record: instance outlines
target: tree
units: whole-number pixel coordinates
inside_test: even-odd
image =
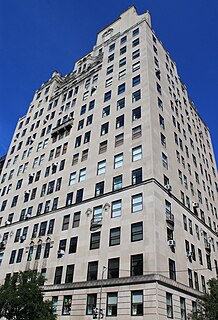
[[[17,274],[15,274],[6,281],[0,288],[0,318],[3,317],[9,320],[55,320],[56,318],[52,311],[52,303],[49,301],[43,301],[43,294],[40,286],[42,286],[45,280],[43,276],[32,271],[28,271],[26,272],[20,272]]]
[[[191,316],[190,314],[190,319],[195,320],[217,320],[218,318],[218,279],[215,279],[215,278],[208,281],[208,292],[204,294],[201,298],[197,300],[197,310],[192,312]]]

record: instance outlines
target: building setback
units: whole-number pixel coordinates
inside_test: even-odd
[[[93,308],[101,306],[104,318],[124,320],[135,318],[151,320],[172,318],[183,319],[195,308],[196,297],[206,290],[208,280],[218,275],[217,190],[216,165],[209,131],[189,98],[186,87],[180,80],[175,63],[156,36],[151,26],[151,20],[148,12],[138,15],[134,7],[130,7],[116,20],[98,33],[96,44],[92,51],[77,61],[72,72],[64,77],[57,72],[36,91],[26,115],[19,120],[2,171],[0,181],[1,196],[0,205],[0,283],[17,271],[31,269],[43,273],[47,279],[44,288],[45,298],[52,300],[59,319],[92,319]]]

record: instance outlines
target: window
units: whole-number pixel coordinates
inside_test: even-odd
[[[88,149],[86,149],[82,151],[82,155],[81,160],[82,162],[88,159]]]
[[[106,169],[106,160],[105,160],[98,162],[97,173],[97,175],[99,175],[105,173]]]
[[[140,49],[138,49],[132,52],[132,58],[133,60],[139,57],[140,57]]]
[[[173,280],[176,280],[176,272],[175,261],[170,259],[169,260],[169,278]]]
[[[125,83],[124,83],[118,86],[118,92],[117,93],[118,95],[123,93],[124,91],[125,93]]]
[[[113,51],[115,48],[115,43],[112,43],[109,47],[109,52]]]
[[[111,211],[111,217],[113,218],[121,216],[121,212],[122,204],[121,200],[117,200],[117,201],[112,202]]]
[[[125,65],[126,65],[126,58],[127,57],[123,58],[119,61],[119,67],[121,67]]]
[[[123,153],[119,154],[114,156],[114,168],[116,169],[120,167],[122,167],[123,163]]]
[[[79,157],[79,153],[73,155],[72,165],[74,165],[78,163]]]
[[[85,180],[86,176],[86,168],[82,168],[84,169],[80,169],[79,176],[79,182],[81,182]]]
[[[167,318],[173,318],[173,305],[172,298],[172,294],[166,292],[166,304]]]
[[[90,250],[97,249],[100,247],[100,230],[99,232],[95,232],[91,234],[90,243]]]
[[[108,133],[109,127],[109,122],[102,124],[101,127],[101,134],[100,132],[101,136],[102,136]]]
[[[41,222],[39,232],[39,237],[42,236],[44,236],[46,234],[47,222],[48,221],[43,221],[45,222]]]
[[[101,154],[107,151],[107,140],[104,141],[99,144],[99,154]]]
[[[75,237],[70,238],[69,253],[69,254],[74,253],[76,253],[77,249],[78,238],[77,236]]]
[[[133,37],[139,34],[139,28],[137,28],[132,31],[132,35]]]
[[[140,61],[137,62],[132,65],[132,72],[134,72],[140,69]]]
[[[45,246],[44,254],[43,258],[48,258],[49,256],[51,246],[50,242],[47,242]]]
[[[74,172],[70,174],[69,182],[69,186],[70,186],[76,183],[76,172]]]
[[[104,102],[105,102],[111,99],[111,91],[109,91],[105,93],[104,96]]]
[[[132,171],[132,184],[134,184],[132,185],[137,184],[142,182],[142,168],[139,168]]]
[[[132,130],[132,140],[134,140],[140,138],[142,134],[142,127],[141,126],[137,126],[136,128],[135,126]]]
[[[97,294],[95,293],[93,294],[88,294],[87,297],[86,312],[87,315],[92,315],[93,313],[93,307],[94,309],[97,305]]]
[[[131,276],[143,275],[143,254],[140,254],[136,255],[132,255],[131,258]]]
[[[110,66],[107,68],[107,72],[106,73],[107,75],[112,73],[113,71],[113,66],[114,65]]]
[[[39,244],[38,243],[36,251],[35,260],[39,260],[41,255],[42,247],[42,246],[43,245]]]
[[[120,80],[125,77],[126,73],[126,69],[122,70],[118,73],[118,80]]]
[[[104,192],[104,181],[98,183],[96,183],[95,190],[95,195],[96,197],[102,195]]]
[[[115,147],[117,147],[123,144],[124,140],[124,133],[122,133],[115,136]]]
[[[134,47],[138,45],[139,45],[139,38],[138,38],[133,41],[132,42],[132,47]]]
[[[115,278],[119,278],[119,258],[112,258],[114,259],[109,259],[108,262],[108,279]]]
[[[72,300],[72,296],[70,295],[66,296],[64,296],[63,302],[62,315],[70,315]]]
[[[109,116],[110,112],[110,106],[106,106],[108,107],[104,107],[102,111],[102,118],[105,117]]]
[[[132,210],[133,214],[135,212],[141,211],[143,208],[143,204],[142,193],[134,195],[132,197]]]
[[[85,133],[84,138],[84,144],[90,142],[91,131],[89,131]]]
[[[81,145],[81,141],[82,137],[81,135],[77,137],[76,136],[75,144],[75,148],[80,146]]]
[[[120,227],[118,227],[110,229],[110,233],[109,246],[113,246],[121,244],[120,243],[121,230]]]
[[[78,189],[76,195],[76,199],[75,203],[81,203],[83,199],[83,193],[84,189],[82,188],[80,189]]]
[[[73,216],[73,221],[72,228],[74,228],[79,227],[80,221],[80,213],[81,215],[80,210],[79,212],[75,212]]]
[[[163,152],[162,154],[162,160],[163,168],[164,166],[167,170],[168,168],[168,158]]]
[[[116,118],[116,129],[117,129],[124,126],[124,115],[122,115]]]
[[[132,93],[132,102],[135,102],[141,99],[141,90],[138,90]]]
[[[67,230],[68,230],[69,226],[70,218],[70,214],[67,215],[66,214],[63,218],[62,229],[62,231]]]
[[[120,40],[120,45],[124,44],[127,40],[127,36],[123,36]]]
[[[77,130],[81,130],[83,128],[84,124],[84,119],[83,119],[78,122],[78,126]]]
[[[160,114],[159,116],[159,123],[161,128],[164,129],[165,129],[165,126],[164,119]]]
[[[114,59],[114,53],[108,56],[108,63],[113,61]]]
[[[142,146],[138,146],[132,149],[132,161],[134,162],[142,159]]]
[[[65,282],[66,283],[72,283],[73,281],[74,269],[74,265],[67,265],[66,273]]]
[[[136,291],[132,291],[131,294],[131,315],[134,316],[142,316],[143,314],[143,292],[142,290],[138,291],[140,290]]]
[[[125,45],[124,47],[120,48],[120,55],[124,54],[125,52],[126,54],[127,49]]]
[[[139,223],[135,223],[131,224],[131,242],[133,242],[143,240],[143,222],[137,222]]]
[[[113,191],[114,191],[118,190],[122,188],[122,175],[120,175],[118,176],[113,178]]]
[[[141,118],[141,107],[138,107],[132,110],[132,121],[135,121]]]
[[[161,143],[163,147],[166,147],[166,138],[162,133],[160,134],[161,138]]]
[[[67,194],[66,201],[66,206],[70,206],[72,204],[73,200],[73,192],[71,192]]]
[[[138,75],[132,79],[132,87],[136,86],[140,84],[140,75]]]
[[[20,263],[22,259],[23,254],[23,250],[25,249],[22,248],[18,250],[18,255],[17,256],[16,263]]]
[[[181,320],[185,320],[187,319],[186,314],[186,307],[185,298],[180,297],[180,306]]]
[[[15,260],[16,252],[16,250],[12,250],[11,252],[10,261],[9,259],[9,264],[13,264]]]
[[[123,98],[117,101],[117,110],[119,110],[125,107],[125,98]]]
[[[108,293],[107,296],[107,303],[106,312],[107,316],[117,316],[117,308],[118,298],[117,293]]]
[[[88,281],[90,281],[97,280],[98,270],[98,261],[92,261],[94,262],[89,262],[88,265],[87,280]]]
[[[113,79],[113,77],[109,77],[111,78],[106,79],[105,83],[105,87],[110,87],[108,86],[112,85]]]
[[[95,100],[93,100],[89,102],[89,110],[95,109],[94,108],[95,104]]]

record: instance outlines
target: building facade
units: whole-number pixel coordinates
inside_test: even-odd
[[[217,202],[217,170],[209,130],[200,117],[194,104],[189,98],[186,87],[179,77],[176,66],[151,27],[151,19],[148,12],[138,15],[134,7],[130,7],[116,20],[98,33],[96,44],[92,51],[77,61],[72,72],[64,77],[57,72],[36,91],[26,115],[19,120],[2,170],[0,182],[1,195],[0,208],[0,282],[15,272],[31,269],[42,273],[47,279],[44,286],[45,298],[53,301],[58,319],[91,319],[98,316],[96,308],[102,309],[103,318],[120,319],[185,319],[196,306],[195,299],[206,290],[208,280],[218,275]]]

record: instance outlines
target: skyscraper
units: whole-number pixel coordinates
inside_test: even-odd
[[[195,300],[206,288],[207,280],[218,275],[217,202],[218,185],[215,160],[208,128],[200,117],[178,74],[176,65],[151,28],[151,19],[148,12],[138,16],[134,7],[130,7],[120,17],[98,33],[97,40],[93,50],[76,62],[73,71],[64,77],[57,72],[36,91],[26,115],[19,120],[2,170],[0,182],[1,195],[0,210],[0,282],[15,272],[31,269],[43,273],[47,279],[44,288],[45,298],[52,300],[59,319],[90,319],[97,314],[96,308],[102,309],[103,316],[121,319],[162,319],[171,318],[186,319],[186,315],[196,307]]]

